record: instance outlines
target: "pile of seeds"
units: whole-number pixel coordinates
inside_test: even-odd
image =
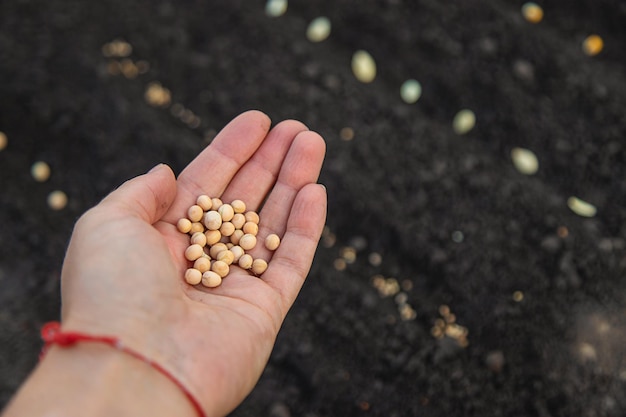
[[[193,262],[193,266],[187,269],[185,273],[185,281],[191,285],[201,284],[210,288],[219,286],[230,271],[230,267],[236,265],[259,276],[267,269],[268,265],[267,261],[259,258],[255,259],[246,252],[252,250],[256,246],[260,219],[258,214],[253,211],[247,211],[246,204],[240,200],[234,200],[230,204],[224,203],[218,198],[211,198],[206,195],[201,195],[196,199],[196,204],[189,207],[186,218],[182,218],[177,222],[177,227],[180,232],[190,235],[190,244],[185,251],[185,256],[188,261]],[[276,250],[280,244],[280,238],[275,234],[270,234],[265,239],[265,247],[272,251]]]

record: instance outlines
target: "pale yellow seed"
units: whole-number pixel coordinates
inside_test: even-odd
[[[229,265],[225,262],[217,260],[219,261],[213,261],[211,268],[212,271],[216,273],[222,278],[223,278],[228,275],[229,271]]]
[[[216,211],[219,209],[219,208],[223,203],[221,199],[217,198],[212,198],[212,209]]]
[[[268,266],[268,264],[265,260],[261,259],[254,259],[253,263],[252,264],[252,272],[257,275],[260,275],[264,273]]]
[[[226,245],[229,250],[235,245],[231,242],[227,242]]]
[[[202,273],[206,272],[206,271],[210,270],[211,265],[211,261],[208,257],[202,256],[195,261],[193,267]]]
[[[467,133],[473,129],[476,123],[476,117],[473,111],[465,109],[458,112],[455,116],[453,122],[453,129],[457,134],[462,135]]]
[[[531,151],[527,149],[521,148],[513,148],[511,151],[511,158],[515,167],[521,174],[528,175],[532,175],[537,172],[539,167],[539,163],[537,158],[535,154]]]
[[[193,222],[197,222],[201,221],[204,213],[203,208],[198,205],[192,205],[188,210],[187,215],[189,219]]]
[[[235,227],[235,229],[241,229],[246,222],[245,217],[242,213],[236,213],[231,221],[231,222]]]
[[[197,199],[196,204],[201,207],[204,211],[209,211],[212,207],[212,202],[211,198],[206,195],[200,195]]]
[[[353,56],[351,65],[354,76],[360,81],[364,83],[371,83],[376,77],[377,68],[374,59],[368,52],[363,50],[356,51]]]
[[[214,288],[219,286],[222,282],[222,277],[216,273],[212,271],[208,270],[210,271],[206,271],[202,274],[201,281],[202,285],[209,288]]]
[[[255,236],[258,234],[258,230],[259,228],[257,224],[252,222],[246,222],[243,227],[243,232],[246,234],[250,234]]]
[[[31,174],[34,179],[38,182],[44,182],[48,180],[50,176],[51,172],[50,166],[45,162],[43,161],[39,161],[34,163],[31,167]]]
[[[256,212],[252,211],[249,211],[245,213],[245,218],[246,222],[252,222],[258,224],[259,224],[260,220],[259,216]]]
[[[233,208],[230,204],[224,204],[219,207],[218,212],[221,215],[222,221],[227,222],[231,220],[235,214]]]
[[[231,265],[234,261],[235,256],[233,252],[230,250],[226,250],[220,252],[217,257],[217,260],[226,263],[227,265]]]
[[[253,249],[256,245],[257,240],[255,236],[251,234],[245,234],[240,238],[239,242],[239,246],[241,246],[245,251]]]
[[[246,253],[244,251],[240,246],[236,245],[234,245],[228,249],[232,254],[233,252],[234,259],[233,257],[233,262],[238,262],[241,257],[242,256]]]
[[[421,85],[417,80],[413,79],[409,79],[404,82],[401,87],[400,93],[402,100],[408,104],[412,104],[418,101],[422,93],[422,89]]]
[[[207,245],[207,239],[204,233],[202,232],[196,232],[191,236],[190,241],[193,244],[197,244],[203,247]]]
[[[68,200],[67,195],[63,191],[57,190],[52,192],[48,195],[47,202],[49,206],[52,210],[61,210],[66,207]]]
[[[5,133],[1,132],[0,133],[0,151],[1,151],[7,147],[8,143],[8,139]]]
[[[234,232],[235,231],[235,227],[232,222],[225,221],[227,222],[223,222],[220,228],[220,231],[223,236],[227,236],[227,237],[231,236]]]
[[[209,230],[205,232],[205,236],[207,241],[207,245],[211,246],[217,243],[221,240],[222,236],[221,232],[218,230]]]
[[[177,229],[182,233],[186,233],[190,232],[192,226],[192,222],[189,219],[185,218],[181,218],[177,223]]]
[[[189,232],[189,233],[193,235],[194,233],[199,232],[204,232],[205,229],[203,224],[200,222],[194,222],[191,224],[191,228]]]
[[[222,223],[222,218],[220,214],[216,211],[212,210],[204,214],[204,225],[210,230],[217,230],[221,227]]]
[[[220,242],[213,245],[209,250],[209,254],[213,259],[217,259],[219,253],[223,251],[228,250],[226,244]]]
[[[202,279],[202,273],[198,270],[194,268],[188,268],[186,271],[184,276],[186,281],[189,285],[196,285],[200,283]]]
[[[274,234],[271,234],[266,237],[265,242],[265,246],[268,250],[273,251],[277,249],[279,247],[280,243],[280,239],[278,235]]]
[[[234,245],[238,245],[242,236],[245,234],[242,230],[235,230],[231,236],[230,237],[230,242],[234,244]]]
[[[239,214],[241,214],[245,212],[246,210],[246,205],[242,200],[238,200],[238,199],[231,202],[231,205],[234,211],[234,213]]]
[[[287,8],[288,2],[287,0],[268,0],[265,6],[265,12],[267,16],[274,17],[278,17],[282,15],[286,12]]]
[[[239,258],[238,263],[239,267],[243,268],[244,269],[249,269],[251,268],[253,263],[253,259],[251,255],[247,254],[244,254]]]
[[[331,24],[330,20],[326,17],[320,16],[311,21],[307,28],[306,32],[306,36],[309,41],[314,42],[320,42],[326,39],[330,35],[331,29]]]
[[[197,244],[191,244],[185,251],[185,258],[190,261],[194,261],[201,257],[203,257],[202,256],[204,252],[202,246],[201,246]]]
[[[567,201],[568,206],[573,212],[582,217],[593,217],[596,215],[597,211],[596,207],[593,205],[576,197],[572,196]]]

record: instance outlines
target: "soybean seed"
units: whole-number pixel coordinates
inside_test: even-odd
[[[193,244],[197,244],[203,247],[207,245],[207,239],[204,233],[202,232],[196,232],[191,236],[190,241]]]
[[[193,222],[198,222],[202,220],[203,214],[204,212],[202,208],[198,205],[192,205],[188,210],[187,214],[189,219]]]
[[[232,251],[230,250],[226,250],[220,252],[217,257],[217,260],[226,263],[227,265],[231,265],[234,261],[234,257],[235,257]]]
[[[50,176],[51,172],[50,167],[46,162],[42,161],[36,161],[31,167],[31,174],[34,179],[38,182],[44,182],[48,180]]]
[[[258,224],[259,224],[260,220],[259,216],[256,212],[252,211],[249,211],[245,213],[245,218],[246,222],[252,222]]]
[[[206,240],[207,240],[206,244],[210,246],[211,246],[217,243],[221,240],[222,236],[221,232],[218,230],[207,230],[205,233]]]
[[[245,234],[240,238],[239,242],[239,246],[241,246],[245,251],[253,249],[256,245],[257,240],[255,236],[251,234]]]
[[[205,271],[210,270],[211,264],[211,262],[209,258],[202,256],[201,257],[197,259],[194,263],[193,267],[202,273],[207,272]]]
[[[209,270],[210,271],[206,271],[202,274],[201,279],[202,285],[209,288],[213,288],[219,286],[222,282],[222,278],[218,274],[214,272]]]
[[[185,218],[181,218],[177,223],[177,229],[182,233],[187,233],[191,230],[192,224],[192,223],[189,219]]]
[[[199,222],[194,222],[191,224],[191,228],[189,232],[189,233],[193,235],[193,233],[200,232],[204,232],[205,229],[203,224]]]
[[[238,245],[242,236],[246,233],[243,232],[243,230],[235,230],[231,236],[230,235],[230,240],[234,245]]]
[[[242,200],[236,199],[238,200],[234,200],[230,203],[233,209],[235,214],[241,214],[245,212],[246,210],[246,205]]]
[[[62,210],[67,205],[68,199],[67,195],[61,190],[57,190],[52,192],[48,195],[47,202],[49,206],[52,210]]]
[[[265,260],[261,259],[255,259],[252,264],[252,272],[257,275],[261,275],[264,273],[268,266],[268,264]]]
[[[245,252],[244,251],[241,247],[237,245],[234,245],[228,250],[233,253],[234,256],[233,261],[234,263],[239,261],[242,255],[243,256]]]
[[[265,246],[268,250],[273,251],[277,249],[279,247],[280,243],[280,239],[278,235],[274,234],[271,234],[266,237],[265,242]]]
[[[244,254],[239,258],[238,263],[239,267],[243,268],[244,269],[249,269],[251,268],[253,263],[253,259],[251,255],[247,254]]]
[[[223,204],[223,205],[219,207],[218,211],[221,216],[223,222],[227,222],[230,221],[233,217],[235,213],[233,207],[229,204]]]
[[[246,222],[244,214],[240,213],[236,213],[233,217],[230,222],[235,226],[235,229],[241,229],[245,223]]]
[[[217,243],[210,247],[209,254],[213,259],[217,259],[219,253],[223,251],[228,250],[226,244],[220,242],[218,243]]]
[[[258,228],[259,230],[258,224],[251,222],[246,222],[243,227],[243,232],[246,234],[250,234],[256,236],[258,233]]]
[[[201,257],[204,252],[202,246],[201,246],[197,244],[191,244],[185,251],[185,255],[186,259],[190,261],[194,261]]]
[[[216,273],[222,278],[224,278],[229,272],[229,265],[226,263],[222,261],[214,261],[211,266],[211,270]]]
[[[194,268],[188,268],[185,273],[185,278],[186,282],[190,285],[196,285],[200,283],[202,279],[202,273],[198,270]]]
[[[211,198],[206,195],[200,195],[197,199],[196,204],[201,207],[204,211],[209,211],[212,207],[212,202]]]
[[[221,227],[222,223],[222,218],[220,214],[216,211],[212,210],[204,214],[204,225],[210,230],[217,230]]]
[[[216,211],[219,209],[219,208],[223,203],[221,199],[217,198],[212,198],[212,209]]]
[[[227,236],[228,237],[232,235],[235,231],[235,227],[232,222],[225,221],[227,222],[223,222],[220,228],[220,231],[223,236]]]

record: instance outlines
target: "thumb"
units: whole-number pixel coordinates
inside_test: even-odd
[[[100,204],[102,208],[108,207],[124,214],[137,217],[151,224],[155,223],[166,213],[176,196],[176,180],[173,172],[170,167],[164,164],[159,164],[153,168],[147,173],[128,180],[117,189],[108,195]]]

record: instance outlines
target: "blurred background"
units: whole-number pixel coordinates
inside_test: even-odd
[[[626,282],[626,208],[626,4],[618,0],[555,0],[533,3],[509,0],[393,0],[147,1],[5,0],[0,2],[0,355],[0,406],[4,405],[37,362],[40,324],[58,318],[60,266],[75,219],[119,184],[163,161],[179,172],[235,115],[252,108],[266,112],[275,123],[286,118],[299,119],[326,138],[328,150],[320,181],[328,187],[330,213],[311,274],[284,325],[267,368],[258,386],[232,416],[622,416],[626,411]]]

